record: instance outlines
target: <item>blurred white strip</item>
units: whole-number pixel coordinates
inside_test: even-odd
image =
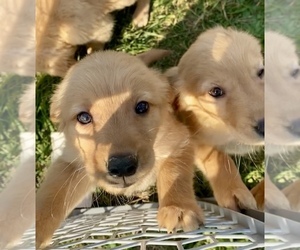
[[[27,76],[33,76],[35,73],[35,0],[0,0],[1,39],[0,40],[0,72],[12,73]]]

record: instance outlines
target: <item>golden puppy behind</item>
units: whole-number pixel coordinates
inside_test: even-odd
[[[71,68],[53,96],[51,107],[51,118],[60,123],[60,130],[64,132],[66,143],[63,154],[50,168],[37,194],[37,218],[36,223],[37,247],[43,247],[49,244],[54,231],[82,198],[96,186],[100,186],[112,194],[123,194],[129,196],[146,189],[157,182],[159,201],[158,224],[170,231],[180,228],[187,230],[196,229],[203,221],[202,213],[195,199],[193,188],[193,150],[188,131],[173,115],[169,100],[171,89],[168,83],[159,73],[150,69],[138,58],[118,52],[107,51],[96,53],[85,58]]]
[[[71,1],[65,0],[40,0],[36,2],[36,38],[37,42],[36,47],[37,56],[36,57],[36,64],[37,72],[44,72],[53,75],[63,77],[67,71],[76,61],[75,54],[78,45],[86,45],[90,51],[94,51],[102,49],[105,43],[111,39],[114,23],[113,17],[110,12],[122,9],[137,2],[137,6],[134,15],[133,23],[140,27],[146,25],[149,17],[150,0],[125,0],[121,1],[109,0],[75,0]]]
[[[174,103],[178,118],[188,127],[196,145],[195,149],[196,163],[198,167],[204,174],[210,183],[217,201],[219,205],[238,210],[238,203],[245,207],[256,208],[256,203],[253,197],[242,181],[234,163],[228,154],[247,154],[263,143],[264,129],[264,107],[263,60],[258,40],[245,32],[220,27],[216,27],[202,33],[183,56],[180,60],[178,67],[172,68],[165,73],[178,92],[178,96]]]
[[[281,191],[271,180],[273,176],[269,178],[268,173],[272,172],[272,168],[276,167],[278,173],[286,171],[286,165],[282,166],[281,159],[285,159],[292,151],[299,150],[300,140],[300,114],[299,110],[300,102],[300,73],[299,60],[296,46],[293,40],[277,32],[271,31],[265,32],[265,60],[266,70],[265,83],[266,96],[265,94],[266,131],[265,152],[268,158],[267,165],[267,173],[266,180],[256,186],[253,190],[256,199],[257,199],[259,208],[264,209],[293,209],[300,212],[300,198],[299,194],[300,188],[300,180],[296,181]],[[260,199],[261,196],[265,196],[264,200]]]

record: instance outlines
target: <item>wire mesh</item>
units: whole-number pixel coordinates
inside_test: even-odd
[[[199,202],[205,213],[205,225],[194,231],[188,232],[179,231],[173,234],[168,234],[166,230],[159,228],[156,219],[158,205],[154,203],[130,206],[110,207],[85,209],[81,214],[68,218],[54,234],[50,249],[62,249],[66,248],[77,249],[129,249],[131,250],[142,249],[216,249],[219,247],[246,249],[255,249],[264,245],[264,227],[263,223],[245,215],[204,202]],[[29,232],[24,238],[24,242],[21,248],[28,247],[35,236]]]
[[[199,202],[205,214],[205,224],[197,230],[189,232],[178,231],[173,234],[168,234],[166,230],[159,228],[156,219],[158,203],[152,203],[128,206],[93,208],[77,210],[77,214],[68,218],[54,234],[52,243],[49,249],[106,249],[149,250],[218,249],[286,249],[291,248],[298,249],[300,246],[300,223],[273,214],[265,213],[266,224],[249,216],[205,202]],[[23,242],[17,249],[34,249],[34,230],[29,230],[23,238]]]

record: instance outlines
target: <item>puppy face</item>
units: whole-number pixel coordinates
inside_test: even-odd
[[[299,59],[296,52],[296,46],[292,40],[280,34],[270,31],[265,33],[266,50],[265,54],[266,62],[266,116],[266,143],[268,154],[279,152],[285,147],[289,145],[300,145],[300,114],[299,110],[300,102],[300,72]]]
[[[229,145],[233,142],[236,144],[242,144],[257,145],[262,143],[264,131],[264,90],[263,79],[264,71],[260,45],[257,39],[246,33],[218,27],[207,31],[200,35],[196,41],[183,56],[178,66],[179,75],[182,81],[180,88],[184,101],[186,109],[193,111],[202,127],[215,132],[213,136],[207,142],[218,145],[226,144]]]
[[[83,59],[71,69],[57,90],[52,99],[51,114],[53,119],[59,122],[66,138],[66,149],[64,154],[68,161],[78,161],[85,166],[87,172],[96,183],[111,193],[121,193],[128,187],[133,185],[154,169],[155,159],[153,148],[157,134],[167,108],[169,85],[159,77],[157,73],[147,68],[140,59],[122,53],[112,52],[100,52]]]

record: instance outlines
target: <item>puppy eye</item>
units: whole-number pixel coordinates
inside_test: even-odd
[[[219,87],[216,87],[212,88],[209,92],[209,94],[213,97],[217,98],[222,96],[226,93]]]
[[[149,109],[149,103],[145,101],[142,101],[138,103],[137,104],[135,108],[136,115],[137,114],[142,114],[146,113]]]
[[[291,76],[294,78],[297,78],[299,74],[300,70],[298,67],[297,69],[296,69],[291,72]]]
[[[85,112],[82,112],[78,114],[77,117],[77,121],[82,124],[87,124],[91,122],[92,121],[92,117],[89,113]]]
[[[264,76],[264,68],[260,69],[257,73],[257,75],[261,80]]]

